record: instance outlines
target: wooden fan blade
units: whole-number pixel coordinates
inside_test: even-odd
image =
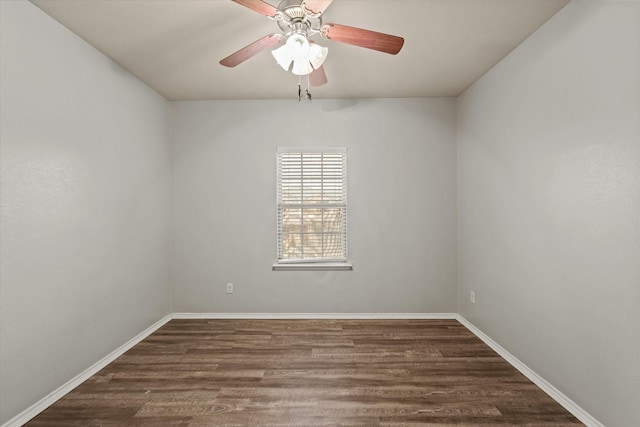
[[[324,38],[344,43],[367,48],[394,55],[400,51],[404,43],[404,39],[401,37],[343,25],[329,23],[322,26],[321,30],[321,34]]]
[[[225,58],[220,61],[221,66],[234,67],[264,50],[279,44],[281,40],[281,34],[270,34],[256,41]]]
[[[327,79],[323,66],[318,67],[320,68],[314,70],[313,72],[309,74],[309,82],[311,86],[319,86],[323,85],[327,83]]]
[[[278,10],[278,9],[270,4],[265,2],[261,0],[231,0],[241,5],[251,9],[257,12],[266,16],[271,17],[275,16]]]
[[[306,0],[302,2],[302,6],[306,13],[310,15],[319,15],[323,13],[333,0]]]

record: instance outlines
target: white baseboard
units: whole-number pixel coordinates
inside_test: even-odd
[[[457,315],[456,319],[509,363],[573,415],[588,427],[605,427],[605,426],[542,377],[514,356],[461,315]]]
[[[2,425],[2,427],[20,427],[36,416],[54,403],[68,393],[120,356],[171,320],[171,315],[168,315],[163,318],[146,329],[106,356],[81,373],[64,384],[31,406]]]
[[[457,319],[457,313],[174,313],[172,317],[175,319],[262,319],[266,320],[273,319],[334,319],[343,320],[352,319],[373,320],[377,319],[388,320],[396,319],[407,320],[426,320]]]

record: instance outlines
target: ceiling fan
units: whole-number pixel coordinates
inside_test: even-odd
[[[282,32],[269,34],[219,61],[223,66],[234,67],[264,50],[282,45],[272,51],[273,56],[283,69],[299,76],[308,75],[310,86],[319,86],[328,82],[322,65],[327,55],[328,49],[309,39],[317,34],[326,39],[367,48],[394,55],[400,51],[405,40],[401,37],[338,24],[322,22],[322,15],[333,0],[282,0],[277,7],[261,0],[231,0],[276,21]]]

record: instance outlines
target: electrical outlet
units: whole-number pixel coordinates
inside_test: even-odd
[[[228,294],[232,294],[233,292],[233,284],[231,283],[227,283],[226,286],[226,293]]]
[[[474,291],[470,291],[470,302],[474,304],[476,303],[475,291],[474,293]]]

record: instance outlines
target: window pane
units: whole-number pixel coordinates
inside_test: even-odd
[[[302,235],[299,233],[282,233],[282,257],[285,259],[298,259],[302,258]]]
[[[283,233],[300,233],[302,230],[302,209],[298,208],[282,208],[282,224],[281,228]]]
[[[323,249],[324,251],[323,256],[326,258],[339,258],[342,256],[342,252],[343,242],[341,233],[336,233],[332,234],[323,234]]]
[[[308,208],[303,210],[304,214],[303,218],[304,230],[305,233],[322,233],[322,208]]]
[[[304,258],[322,258],[322,233],[313,234],[305,234],[303,243],[304,245]]]
[[[342,208],[324,208],[323,213],[323,232],[328,233],[341,233],[343,225],[342,212]]]

